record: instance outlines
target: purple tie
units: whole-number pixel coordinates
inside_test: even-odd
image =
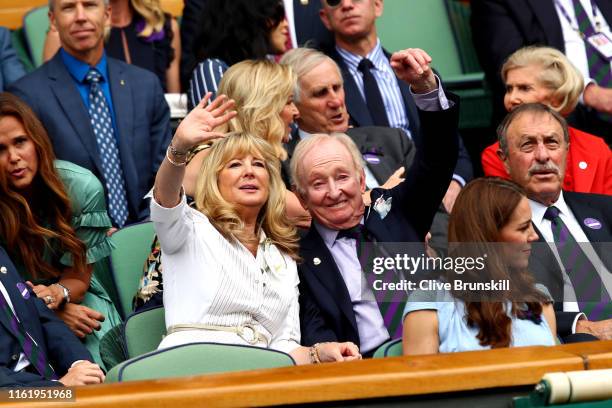
[[[371,259],[376,251],[377,243],[369,238],[369,236],[363,225],[359,224],[349,229],[339,231],[337,239],[345,237],[356,240],[356,248],[359,261],[365,274],[366,280],[370,288],[373,288],[374,280],[380,280],[383,282],[395,282],[399,280],[395,270],[386,270],[380,275],[375,274],[370,270]],[[407,294],[397,291],[386,290],[388,291],[374,291],[374,295],[383,319],[385,325],[392,339],[401,338],[402,334],[402,320],[404,307],[406,302]]]
[[[44,352],[35,342],[19,321],[13,312],[4,296],[0,292],[0,319],[4,322],[7,327],[17,339],[25,356],[36,369],[38,373],[47,379],[57,380],[58,378],[50,364],[49,364]]]
[[[561,218],[559,209],[553,206],[547,208],[543,218],[551,221],[551,228],[557,249],[565,270],[573,286],[580,309],[592,320],[597,320],[601,318],[608,318],[612,311],[612,305],[610,301],[610,297],[602,282],[601,278],[596,269],[573,236]]]

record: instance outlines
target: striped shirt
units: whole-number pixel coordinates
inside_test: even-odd
[[[410,137],[412,137],[409,125],[409,120],[406,113],[406,109],[395,74],[382,48],[379,40],[377,40],[377,44],[371,52],[365,56],[372,61],[374,67],[371,71],[378,85],[385,107],[390,127],[403,129]],[[363,79],[362,73],[358,70],[358,66],[363,57],[336,46],[336,49],[346,65],[356,84],[365,102],[365,97]]]
[[[228,68],[228,64],[218,59],[215,58],[211,59],[206,59],[198,64],[194,70],[189,84],[188,97],[188,109],[190,110],[197,105],[206,94],[208,92],[212,92],[211,100],[213,100],[216,96],[219,84],[223,75]]]

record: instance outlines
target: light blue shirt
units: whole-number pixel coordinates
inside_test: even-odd
[[[62,48],[60,50],[60,56],[68,71],[74,80],[80,95],[87,110],[89,110],[89,98],[90,84],[84,81],[91,67],[86,63],[77,59],[69,54]],[[119,136],[110,88],[107,61],[106,56],[104,53],[102,57],[94,68],[101,74],[102,78],[100,85],[110,111],[114,132],[115,139],[119,142]]]
[[[490,349],[490,346],[482,346],[476,337],[480,328],[467,326],[465,303],[454,298],[450,292],[445,290],[434,290],[430,291],[418,290],[410,294],[404,310],[404,316],[411,312],[421,310],[436,310],[438,319],[439,353],[481,350]],[[556,344],[547,321],[542,314],[541,324],[537,324],[530,320],[513,317],[509,315],[512,319],[511,326],[512,338],[510,346],[516,347],[542,345],[551,346]],[[536,283],[536,288],[550,297],[548,290],[542,285]]]
[[[412,137],[409,125],[409,120],[406,114],[406,110],[402,96],[397,82],[397,78],[386,56],[378,39],[375,48],[365,56],[373,63],[374,67],[371,71],[379,87],[387,115],[390,127],[399,128],[405,131],[408,136]],[[336,49],[344,61],[358,88],[365,102],[365,96],[363,80],[363,74],[358,70],[358,66],[363,57],[352,53],[337,46]]]

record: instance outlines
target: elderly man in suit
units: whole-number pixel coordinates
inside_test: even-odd
[[[361,282],[363,272],[356,249],[360,239],[353,232],[360,230],[358,234],[382,247],[385,242],[414,242],[422,244],[451,178],[457,155],[457,143],[458,103],[438,96],[443,94],[429,65],[430,59],[423,51],[414,49],[395,53],[391,60],[397,75],[411,85],[416,96],[423,133],[423,145],[418,145],[415,161],[404,182],[391,189],[373,189],[371,193],[372,206],[366,206],[362,197],[366,185],[360,152],[347,136],[339,134],[317,134],[298,143],[291,161],[291,173],[296,186],[296,193],[303,206],[310,212],[313,222],[308,234],[300,242],[302,263],[299,267],[300,279],[300,308],[303,345],[324,341],[351,341],[359,345],[363,356],[371,356],[378,346],[401,333],[401,325],[390,325],[396,318],[379,309],[377,302],[363,300]],[[390,309],[401,311],[401,306]],[[446,149],[438,148],[442,143]]]
[[[148,206],[142,198],[152,186],[157,169],[171,138],[169,112],[159,80],[150,72],[107,57],[104,52],[104,28],[110,17],[109,0],[51,0],[49,14],[51,25],[58,31],[62,47],[52,59],[33,72],[12,85],[8,90],[25,100],[38,116],[47,130],[58,158],[75,163],[92,171],[103,182],[112,223],[118,227],[143,219],[148,215]]]
[[[609,244],[612,239],[612,196],[561,191],[563,182],[569,139],[567,125],[562,117],[549,107],[539,104],[525,104],[512,111],[503,121],[498,131],[500,146],[498,153],[513,180],[525,188],[532,212],[532,220],[541,241],[551,243],[535,249],[530,264],[531,269],[538,281],[546,285],[556,301],[558,335],[567,341],[589,338],[612,339],[612,301],[612,252]]]
[[[104,375],[99,366],[91,362],[92,358],[88,351],[70,330],[34,293],[20,278],[18,273],[4,249],[0,246],[0,387],[47,386],[65,385],[70,386],[102,383]]]
[[[369,190],[376,187],[392,188],[401,181],[405,169],[409,169],[415,154],[414,143],[399,129],[373,126],[349,128],[349,118],[346,110],[342,77],[336,63],[328,56],[314,49],[308,48],[297,48],[287,52],[279,62],[291,66],[298,77],[298,89],[293,97],[300,114],[296,121],[298,126],[292,133],[292,138],[286,145],[289,159],[299,141],[317,133],[346,133],[355,143],[365,162],[366,185]],[[363,196],[369,206],[369,193]]]
[[[612,88],[611,63],[609,59],[600,54],[589,39],[602,34],[612,40],[612,2],[604,0],[471,0],[472,15],[471,19],[474,44],[480,61],[489,82],[493,86],[496,118],[501,119],[505,113],[503,106],[504,85],[501,79],[500,70],[506,58],[521,47],[529,45],[545,45],[553,47],[565,53],[581,72],[585,80],[585,88],[581,102],[570,120],[578,128],[605,138],[608,144],[612,144]]]
[[[386,126],[401,129],[418,144],[418,139],[422,138],[421,126],[413,96],[409,89],[409,85],[395,75],[390,62],[390,55],[382,46],[376,30],[376,19],[383,14],[383,0],[321,0],[320,16],[323,23],[334,35],[335,44],[323,50],[338,63],[343,77],[346,100],[351,126]],[[450,212],[460,188],[473,177],[473,171],[471,161],[460,136],[456,134],[460,148],[457,164],[443,201],[445,209]]]

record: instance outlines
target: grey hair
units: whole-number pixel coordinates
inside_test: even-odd
[[[53,11],[55,2],[55,0],[48,0],[48,7],[49,11]],[[103,0],[104,5],[107,6],[109,5],[109,1],[111,0]]]
[[[508,156],[508,150],[507,131],[511,124],[523,114],[530,113],[534,115],[550,115],[561,125],[565,142],[569,147],[569,132],[566,120],[554,109],[546,105],[539,103],[528,103],[520,105],[505,116],[505,117],[497,128],[497,134],[500,148],[504,156]]]
[[[343,133],[339,133],[325,134],[321,133],[319,134],[314,134],[307,138],[302,140],[297,144],[290,162],[290,168],[292,184],[294,185],[298,194],[303,198],[306,190],[302,172],[301,165],[307,155],[316,145],[329,140],[336,140],[344,146],[350,154],[356,173],[360,174],[365,166],[361,153],[352,139],[347,135]]]
[[[324,62],[328,62],[333,65],[337,72],[342,82],[342,76],[339,68],[335,61],[325,54],[312,48],[300,47],[286,52],[280,60],[280,63],[291,67],[298,77],[294,94],[294,101],[299,104],[301,96],[301,83],[302,77],[306,75]]]

